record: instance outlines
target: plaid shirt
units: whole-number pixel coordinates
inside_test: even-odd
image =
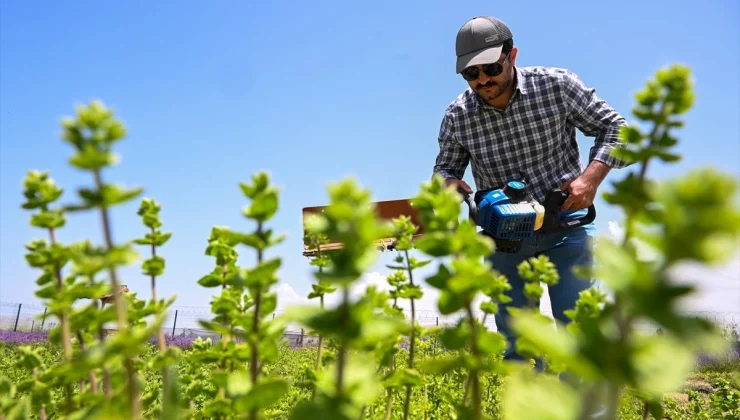
[[[506,109],[501,111],[486,103],[470,88],[458,96],[446,109],[440,128],[438,141],[440,150],[433,170],[447,178],[461,179],[470,162],[477,190],[502,187],[507,180],[520,177],[520,170],[526,176],[530,197],[542,202],[547,192],[578,176],[583,172],[576,137],[576,127],[586,136],[596,137],[589,155],[590,160],[598,160],[613,168],[626,167],[626,163],[611,156],[610,151],[619,145],[618,128],[626,123],[624,118],[596,95],[594,89],[587,88],[576,74],[564,69],[541,67],[516,68],[516,89]]]

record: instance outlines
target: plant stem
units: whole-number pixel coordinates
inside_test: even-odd
[[[415,342],[415,303],[413,298],[410,298],[411,318],[411,327],[409,351],[408,369],[414,370]],[[406,395],[404,403],[404,420],[408,419],[408,415],[410,407],[412,388],[410,384],[407,384],[406,389]],[[409,259],[408,250],[404,250],[409,278],[409,283],[412,288],[414,286],[412,270]]]
[[[151,277],[151,297],[152,301],[156,303],[157,299],[156,286],[156,275],[152,274]],[[161,327],[158,331],[158,340],[160,349],[163,353],[166,349],[166,343],[163,330]],[[155,257],[157,256],[156,250],[156,246],[153,239],[152,241],[151,248],[152,256]],[[154,226],[151,229],[152,237],[154,240],[156,232]],[[166,376],[166,368],[164,373],[163,371],[163,375]]]
[[[252,386],[253,387],[257,386],[259,371],[259,331],[260,311],[262,292],[261,286],[259,285],[255,287],[257,291],[255,298],[255,306],[252,325],[252,338],[256,341],[252,341],[252,350],[250,356],[250,375]],[[262,248],[257,248],[257,265],[261,264],[263,261],[263,252]],[[263,228],[261,220],[257,227],[257,237],[263,237]],[[257,419],[258,409],[255,408],[250,411],[250,419]]]
[[[472,397],[473,401],[473,419],[478,420],[481,418],[482,412],[482,405],[480,389],[479,375],[477,369],[472,369],[470,372]],[[478,337],[478,332],[475,318],[473,314],[472,303],[467,303],[466,308],[471,329],[471,354],[477,361],[479,357],[479,353],[477,345]]]
[[[71,336],[71,331],[67,311],[63,310],[60,317],[61,327],[61,338],[65,360],[69,361],[72,359]],[[61,294],[63,287],[61,268],[58,263],[54,263],[54,273],[56,280],[57,293]],[[67,409],[71,412],[73,408],[72,392],[73,392],[70,384],[65,384],[65,391],[67,395]],[[56,244],[55,231],[52,227],[48,229],[50,241],[52,245]]]
[[[97,394],[97,381],[94,372],[91,370],[89,373],[89,378],[91,389],[93,395]],[[86,345],[83,337],[80,331],[77,331],[77,337],[80,343],[81,352],[85,355],[87,351],[86,349]]]
[[[103,390],[106,402],[110,403],[112,398],[111,387],[111,380],[110,373],[107,367],[102,366],[103,378]],[[98,338],[101,344],[105,341],[105,334],[102,324],[98,328]],[[92,287],[94,284],[94,279],[90,276],[89,282]],[[93,303],[97,310],[98,306],[98,301],[94,299]],[[103,309],[102,302],[100,307],[101,311]]]
[[[323,344],[323,337],[319,333],[317,354],[315,366],[315,371],[317,374],[321,367],[322,356]],[[315,400],[317,393],[317,388],[315,384],[312,390],[312,394],[311,401]],[[323,311],[324,307],[324,296],[323,294],[319,296],[320,302],[320,307]],[[321,248],[320,243],[317,243],[317,258],[321,259]],[[318,268],[318,272],[321,273],[323,272],[323,267],[319,266]]]
[[[595,385],[591,388],[583,395],[581,403],[582,410],[578,420],[588,420],[591,416],[591,412],[596,402],[596,392],[597,386]]]
[[[392,412],[393,390],[389,388],[386,391],[386,410],[384,420],[390,420]]]
[[[644,402],[643,413],[643,417],[642,415],[643,420],[647,420],[651,417],[650,416],[649,406],[647,402]]]
[[[44,405],[41,406],[40,411],[39,417],[40,415],[40,420],[46,420],[46,411]],[[35,367],[33,369],[33,375],[34,379],[38,380],[38,369],[39,368]]]
[[[158,328],[157,336],[160,350],[160,353],[164,354],[166,350],[166,344],[163,328]],[[156,304],[157,300],[156,285],[156,274],[151,274],[151,296],[152,302]],[[167,368],[163,365],[162,370],[162,378],[163,390],[168,389],[170,376]],[[156,248],[154,239],[156,236],[156,231],[154,227],[151,227],[152,238],[151,251],[153,259],[157,257]]]
[[[130,357],[125,357],[124,364],[127,373],[130,416],[138,420],[141,411],[137,381],[133,363]],[[127,328],[127,313],[126,308],[118,291],[119,285],[115,268],[111,265],[108,269],[110,276],[111,285],[114,296],[114,303],[116,311],[118,327],[121,332]],[[103,228],[104,238],[108,252],[112,252],[113,244],[108,210],[105,205],[101,205],[100,209]],[[102,192],[103,182],[99,169],[94,172],[95,184],[98,192]]]
[[[224,314],[224,325],[231,330],[232,322],[228,314]],[[221,341],[223,345],[224,350],[230,339],[230,334],[226,334],[225,336],[221,335]],[[227,275],[228,271],[228,264],[223,264],[221,268],[222,274],[222,280],[225,280]],[[225,386],[220,386],[218,393],[219,397],[224,398],[226,394]],[[227,360],[223,358],[218,366],[222,369],[226,369],[227,365]],[[225,281],[222,286],[223,291],[226,287]]]
[[[338,350],[337,361],[337,389],[336,387],[337,397],[341,400],[343,400],[344,371],[346,362],[347,345],[345,339],[342,339]],[[348,286],[343,285],[342,301],[341,305],[342,311],[341,322],[342,320],[342,327],[346,327],[347,322],[349,318],[349,291]]]
[[[315,366],[315,371],[318,372],[321,367],[322,356],[323,344],[323,336],[319,333],[318,345],[317,356]],[[317,392],[317,388],[315,385],[312,390],[312,400],[315,400]],[[324,308],[324,297],[322,294],[320,297],[320,306],[323,311]],[[321,268],[318,269],[321,270]]]

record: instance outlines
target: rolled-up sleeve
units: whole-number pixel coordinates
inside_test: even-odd
[[[612,150],[623,146],[619,136],[619,128],[626,125],[626,120],[604,100],[598,96],[593,88],[588,88],[577,75],[567,70],[564,79],[564,89],[565,101],[568,107],[568,120],[585,135],[595,138],[594,145],[590,148],[589,159],[602,162],[612,168],[623,168],[629,166],[630,162],[624,161],[612,155]]]
[[[433,170],[434,174],[440,174],[445,178],[451,178],[462,179],[470,159],[468,151],[461,145],[455,135],[454,122],[454,115],[447,109],[441,123],[438,138],[439,152]]]

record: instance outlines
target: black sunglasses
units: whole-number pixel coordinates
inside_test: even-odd
[[[503,64],[498,62],[481,65],[483,73],[490,77],[494,77],[500,75],[503,71]],[[478,67],[468,67],[461,72],[462,77],[467,81],[473,81],[478,79],[480,75]],[[510,52],[504,57],[504,62],[508,60]]]

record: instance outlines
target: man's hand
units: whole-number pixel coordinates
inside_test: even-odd
[[[590,180],[582,176],[571,181],[567,182],[561,186],[561,191],[569,191],[569,195],[561,207],[562,211],[577,210],[589,207],[592,204],[596,194],[597,186]]]
[[[581,176],[571,181],[567,182],[561,186],[561,191],[569,191],[569,195],[561,207],[563,211],[584,209],[592,205],[599,186],[610,170],[610,167],[599,161],[592,161]]]
[[[466,183],[462,180],[453,178],[448,178],[445,180],[447,186],[454,185],[457,187],[455,188],[460,188],[467,192],[468,194],[472,194],[473,192],[472,188]]]

